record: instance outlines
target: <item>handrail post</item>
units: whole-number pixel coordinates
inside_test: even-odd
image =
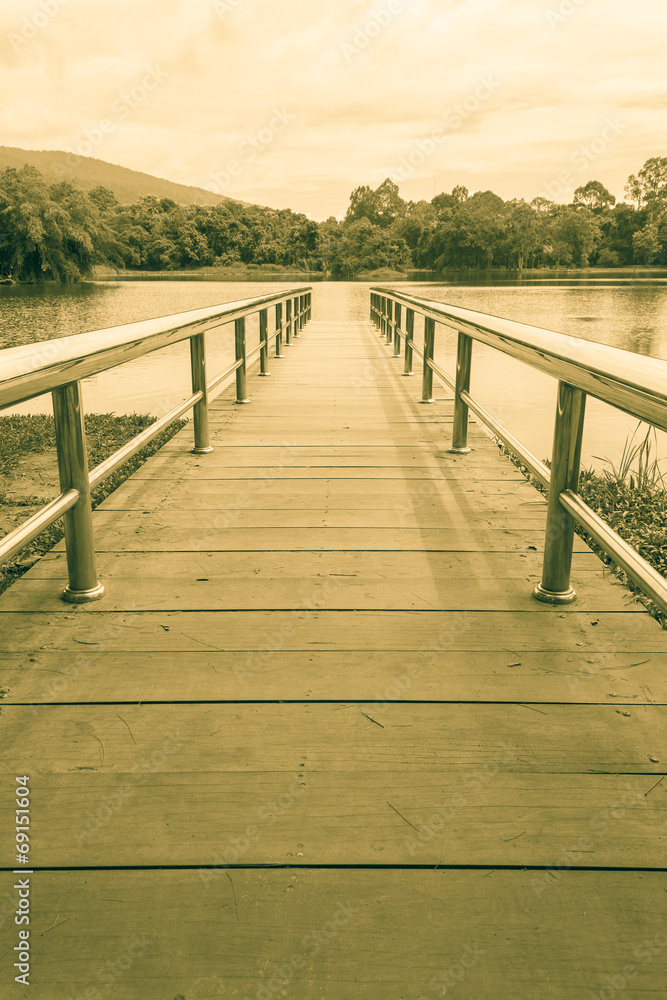
[[[468,445],[468,407],[461,397],[462,392],[469,392],[473,342],[471,337],[459,331],[458,335],[455,398],[452,443],[449,449],[450,453],[463,454],[467,453],[472,450]]]
[[[283,338],[283,304],[282,302],[275,305],[275,320],[276,324],[275,331],[275,358],[283,358],[282,350]]]
[[[299,296],[295,296],[293,300],[294,304],[293,313],[293,332],[294,338],[298,338],[299,335],[300,323]]]
[[[76,504],[64,514],[66,553],[69,583],[61,596],[68,603],[86,603],[100,599],[104,593],[104,588],[97,577],[85,431],[80,382],[76,381],[52,390],[53,409],[60,487],[62,494],[74,489],[80,494]]]
[[[407,308],[406,313],[405,351],[404,376],[413,376],[413,356],[412,343],[414,335],[414,319],[415,315],[414,310]]]
[[[308,312],[307,319],[309,323],[312,318],[312,292],[308,292]]]
[[[422,393],[422,403],[430,403],[434,402],[432,393],[433,379],[433,372],[429,364],[434,356],[435,326],[435,321],[425,316],[424,335],[423,370]]]
[[[301,294],[300,299],[300,329],[303,329],[305,322],[305,296]]]
[[[560,504],[560,494],[567,490],[578,492],[579,477],[586,395],[583,391],[559,380],[550,477],[542,582],[535,587],[532,595],[539,600],[554,604],[569,603],[575,599],[576,594],[570,583],[570,579],[574,534],[574,519]]]
[[[385,336],[386,329],[385,328],[385,318],[386,300],[384,296],[380,296],[380,310],[379,323],[378,325],[380,336]]]
[[[245,317],[235,320],[235,350],[236,360],[242,362],[236,371],[236,387],[237,393],[236,404],[250,403],[247,395],[246,347],[246,326]]]
[[[292,307],[293,305],[291,297],[285,300],[285,346],[292,346]]]
[[[268,365],[268,309],[262,309],[259,313],[259,332],[261,348],[260,351],[260,370],[259,375],[264,376],[269,376]]]
[[[194,445],[192,452],[196,454],[204,454],[212,452],[213,448],[210,443],[208,408],[208,391],[206,369],[205,334],[201,332],[190,338],[192,387],[193,393],[202,392],[202,399],[193,406],[194,440]]]
[[[393,300],[387,298],[387,315],[386,338],[386,343],[391,345],[393,338],[393,309],[394,305]]]
[[[394,307],[394,357],[400,357],[401,347],[401,335],[400,331],[401,325],[402,311],[401,304],[395,302]]]

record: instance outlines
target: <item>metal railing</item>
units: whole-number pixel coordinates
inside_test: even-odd
[[[663,612],[667,612],[667,581],[578,496],[579,475],[586,396],[596,398],[661,430],[667,430],[667,362],[462,308],[450,306],[387,288],[371,288],[370,318],[388,344],[394,342],[394,356],[400,356],[402,337],[405,341],[404,374],[411,376],[413,351],[422,359],[422,403],[432,403],[433,374],[454,392],[454,414],[451,453],[468,453],[468,415],[471,410],[549,491],[542,582],[533,591],[537,599],[555,604],[571,602],[577,596],[570,582],[575,522],[582,526],[598,544]],[[473,341],[485,344],[559,380],[550,469],[517,439],[469,392]],[[435,327],[436,322],[458,332],[456,375],[452,376],[434,361]],[[414,345],[414,313],[424,316],[423,352]]]
[[[0,351],[0,410],[50,392],[52,396],[61,495],[0,540],[0,563],[6,561],[61,517],[65,519],[65,538],[69,583],[61,597],[71,603],[83,603],[99,599],[105,591],[97,576],[90,491],[186,412],[193,409],[194,453],[201,454],[211,452],[208,415],[208,401],[236,377],[236,403],[247,403],[247,368],[260,355],[260,375],[269,376],[269,336],[275,337],[275,357],[282,358],[283,343],[289,346],[312,315],[312,292],[309,286],[103,330]],[[88,466],[81,387],[81,380],[147,354],[188,339],[190,343],[192,394],[88,473]],[[235,329],[235,361],[211,380],[207,380],[205,333],[233,321]],[[246,318],[259,312],[259,344],[248,353],[246,345]],[[275,330],[269,335],[269,306],[275,306]]]

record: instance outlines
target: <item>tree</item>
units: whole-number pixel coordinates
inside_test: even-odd
[[[661,249],[658,231],[658,227],[656,223],[650,222],[642,229],[636,232],[633,237],[633,246],[635,259],[640,262],[646,265],[650,263],[653,257],[657,256]]]
[[[615,197],[604,187],[600,181],[592,180],[577,188],[574,193],[573,204],[581,204],[593,211],[599,212],[612,207],[616,201]]]
[[[76,281],[90,273],[93,263],[107,259],[107,254],[116,252],[113,235],[103,223],[98,208],[88,195],[66,183],[54,185],[49,188],[39,172],[30,165],[19,170],[8,168],[0,179],[0,211],[3,232],[0,238],[0,268],[22,282],[50,279],[65,282]]]
[[[458,203],[457,198],[452,195],[443,192],[433,198],[431,202],[439,216],[446,215],[450,213],[455,208]]]
[[[537,212],[523,200],[515,200],[508,203],[506,207],[509,211],[506,223],[506,231],[504,246],[508,266],[521,269],[525,266],[531,267],[535,257],[541,249],[543,244],[543,221]]]
[[[555,203],[552,201],[541,196],[537,196],[530,202],[531,206],[536,212],[543,213],[547,213],[554,207]]]
[[[405,214],[406,204],[400,196],[398,186],[388,178],[374,190],[367,186],[358,187],[352,192],[345,222],[352,222],[366,219],[373,225],[377,225],[387,229],[394,220]]]
[[[610,268],[620,266],[621,262],[620,255],[615,251],[605,247],[600,250],[596,263],[597,266],[604,268]]]
[[[436,222],[437,216],[433,204],[425,201],[409,202],[407,206],[407,214],[398,218],[392,223],[390,230],[393,235],[405,241],[410,250],[414,252],[421,242],[424,232],[430,230]]]
[[[596,251],[601,239],[601,233],[599,221],[591,211],[583,206],[578,208],[567,205],[555,205],[546,220],[547,230],[547,240],[551,247],[549,255],[553,263],[568,266],[572,264],[581,267],[588,267],[590,255]]]
[[[404,241],[379,226],[373,226],[367,218],[341,225],[339,236],[333,246],[330,261],[331,272],[335,277],[350,278],[364,271],[371,271],[381,268],[389,268],[395,270],[402,270],[410,264],[410,252]]]
[[[490,191],[476,193],[464,200],[460,200],[448,217],[443,217],[433,230],[427,256],[430,264],[438,270],[449,267],[482,268],[491,266],[500,253],[506,225],[506,212],[503,200]]]
[[[664,211],[667,200],[667,157],[654,157],[648,159],[637,175],[630,175],[625,190],[630,200],[635,203],[638,209],[647,208],[650,223]]]

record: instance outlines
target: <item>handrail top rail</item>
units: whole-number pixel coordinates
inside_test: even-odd
[[[374,286],[369,291],[396,300],[415,309],[427,317],[450,326],[529,365],[585,391],[589,394],[661,429],[667,430],[667,361],[518,322],[412,295],[388,287]]]
[[[188,339],[194,335],[252,314],[270,305],[310,291],[313,286],[299,286],[249,299],[238,300],[222,305],[207,307],[70,336],[0,350],[0,409],[28,400],[70,382],[85,378],[169,345]]]

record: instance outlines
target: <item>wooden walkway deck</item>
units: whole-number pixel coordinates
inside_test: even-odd
[[[292,1000],[523,1000],[667,996],[666,804],[667,636],[578,542],[573,571],[579,601],[552,609],[529,596],[540,571],[545,504],[482,432],[473,428],[473,454],[449,455],[450,399],[419,406],[417,379],[406,379],[369,323],[310,323],[266,379],[251,380],[251,406],[236,406],[226,394],[214,404],[215,452],[194,457],[187,428],[115,493],[94,515],[105,600],[82,608],[65,607],[57,597],[66,574],[61,550],[47,556],[0,600],[2,816],[13,818],[14,774],[30,774],[32,787],[32,975],[29,989],[12,983],[16,875],[0,873],[3,996],[59,1000],[197,1000],[288,997]],[[1,825],[2,866],[14,868],[12,823]]]

